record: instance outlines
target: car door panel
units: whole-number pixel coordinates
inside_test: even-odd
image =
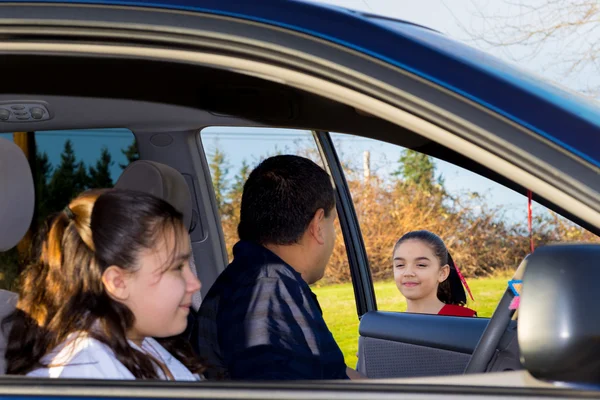
[[[464,371],[469,359],[489,321],[482,318],[467,318],[377,311],[367,313],[362,317],[359,328],[359,356],[358,369],[370,378],[389,378],[460,374]]]

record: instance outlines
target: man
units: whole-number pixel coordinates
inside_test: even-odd
[[[319,304],[309,285],[321,279],[333,250],[335,237],[334,223],[336,216],[334,192],[329,175],[315,163],[302,157],[283,155],[264,160],[250,175],[244,186],[238,230],[240,240],[233,249],[234,260],[217,279],[200,307],[197,327],[198,351],[208,364],[207,378],[248,380],[339,379],[359,377],[357,372],[346,367],[342,354],[323,318]]]

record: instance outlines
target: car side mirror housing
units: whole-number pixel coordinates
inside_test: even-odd
[[[522,364],[535,378],[548,381],[587,385],[600,385],[600,315],[598,308],[600,293],[600,245],[592,244],[561,244],[540,247],[529,257],[524,276],[519,308],[518,337]]]

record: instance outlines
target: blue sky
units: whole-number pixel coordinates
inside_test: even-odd
[[[231,178],[237,173],[241,164],[244,160],[252,165],[258,161],[262,156],[274,154],[278,152],[295,153],[298,148],[306,148],[316,150],[316,146],[309,131],[266,128],[237,128],[220,127],[216,128],[206,128],[201,135],[205,150],[210,156],[217,148],[225,153],[231,167],[229,174]],[[516,221],[526,217],[526,199],[519,194],[473,173],[440,160],[436,160],[436,173],[444,177],[446,189],[451,193],[457,195],[467,192],[476,192],[486,196],[488,207],[501,206],[511,221]],[[370,169],[380,177],[387,178],[398,168],[398,161],[404,148],[375,140],[354,136],[332,133],[333,140],[340,158],[359,173],[363,174],[363,159],[365,151],[370,153]],[[257,140],[243,140],[248,135],[253,135]]]

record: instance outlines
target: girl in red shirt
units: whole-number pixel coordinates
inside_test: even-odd
[[[421,230],[407,233],[399,239],[394,248],[393,255],[393,268],[396,285],[407,301],[407,312],[433,314],[464,317],[477,317],[477,312],[464,306],[467,300],[460,273],[441,238],[429,231]]]

